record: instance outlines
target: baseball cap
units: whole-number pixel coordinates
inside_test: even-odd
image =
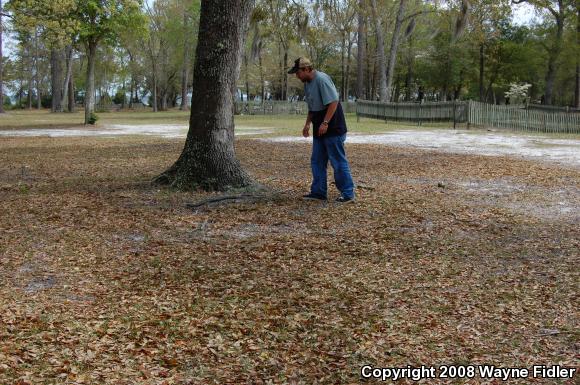
[[[296,73],[299,69],[301,69],[312,66],[311,62],[308,58],[304,57],[300,57],[294,61],[294,65],[288,72],[288,74],[292,74]]]

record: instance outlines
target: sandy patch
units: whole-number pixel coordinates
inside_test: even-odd
[[[347,137],[347,143],[380,144],[402,147],[409,147],[441,150],[446,152],[461,153],[495,156],[511,156],[551,161],[574,166],[580,166],[580,140],[574,139],[554,139],[550,137],[511,133],[456,130],[401,130],[387,133],[371,135],[351,135]],[[260,139],[275,142],[305,142],[313,140],[296,136]]]
[[[0,131],[0,136],[9,137],[83,137],[87,136],[94,137],[111,137],[125,135],[135,135],[156,136],[166,138],[183,138],[186,136],[188,129],[187,125],[179,124],[168,124],[164,125],[111,125],[100,128],[60,129],[34,129],[20,130]],[[271,133],[271,128],[236,126],[236,136],[255,135]]]

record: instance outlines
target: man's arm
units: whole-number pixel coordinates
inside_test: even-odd
[[[327,110],[323,123],[320,125],[318,133],[319,133],[319,136],[323,135],[327,132],[328,126],[328,124],[332,118],[333,117],[338,105],[338,101],[335,101],[327,105]]]
[[[309,138],[309,130],[312,120],[312,113],[310,112],[308,112],[305,124],[303,130],[303,136],[307,138],[308,136]]]

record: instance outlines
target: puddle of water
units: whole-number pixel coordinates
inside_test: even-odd
[[[574,139],[554,139],[547,137],[530,136],[523,134],[513,134],[498,132],[485,133],[461,130],[401,130],[382,134],[368,135],[351,135],[347,137],[347,143],[378,144],[405,147],[436,149],[447,152],[485,155],[490,156],[518,156],[559,162],[576,166],[580,166],[580,140]],[[258,139],[275,142],[307,142],[313,140],[300,137],[279,137],[275,138]]]
[[[166,138],[183,138],[186,136],[188,129],[187,125],[176,124],[172,125],[112,125],[102,128],[62,129],[36,129],[0,131],[0,136],[11,137],[84,137],[88,136],[95,137],[110,137],[124,135],[139,135],[154,136]],[[235,133],[236,136],[247,135],[255,135],[271,133],[273,128],[250,127],[244,126],[236,126]]]

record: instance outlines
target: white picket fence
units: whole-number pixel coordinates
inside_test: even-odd
[[[466,118],[466,104],[459,102],[436,102],[414,103],[384,103],[373,101],[357,101],[357,116],[388,120],[403,121],[426,122],[434,122],[449,121],[464,122]]]
[[[523,131],[545,133],[571,133],[576,134],[580,133],[580,113],[553,112],[537,110],[494,105],[470,101],[468,104],[468,124],[476,126],[501,128],[519,131]]]
[[[526,109],[515,106],[504,106],[487,104],[473,101],[461,102],[397,103],[383,103],[371,101],[359,101],[357,103],[357,117],[364,117],[387,120],[420,122],[436,122],[447,121],[456,123],[466,123],[468,127],[486,127],[507,129],[512,130],[545,133],[563,133],[580,134],[580,113],[572,112],[551,112],[532,109]]]

